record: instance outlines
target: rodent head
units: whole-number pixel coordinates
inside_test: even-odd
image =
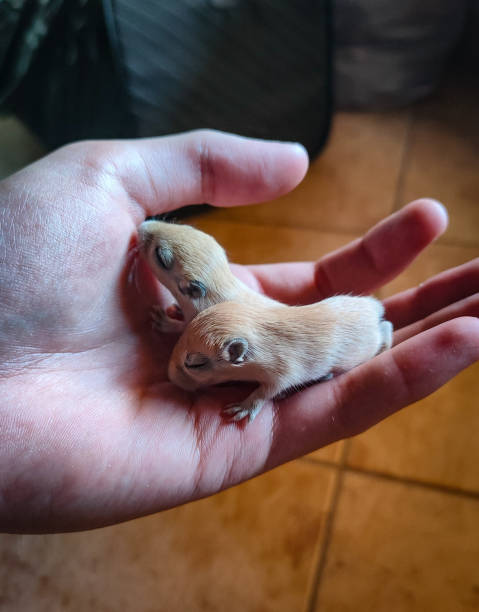
[[[176,344],[170,360],[168,372],[170,380],[179,386],[188,390],[232,380],[258,380],[257,371],[257,356],[253,349],[255,334],[247,327],[252,325],[242,317],[238,318],[238,309],[241,310],[242,306],[231,302],[224,302],[209,308],[196,316],[189,324]]]
[[[193,306],[193,315],[210,305],[212,296],[221,286],[222,278],[231,276],[225,252],[215,239],[205,233],[190,226],[171,223],[154,219],[148,219],[141,224],[138,231],[140,252],[147,261],[158,280],[167,287],[176,298],[184,310],[187,305]]]

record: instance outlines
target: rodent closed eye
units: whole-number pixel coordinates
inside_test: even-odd
[[[202,282],[197,280],[193,280],[186,284],[180,283],[178,287],[181,293],[188,296],[193,299],[201,298],[206,296],[207,291],[205,286]]]
[[[210,363],[210,359],[205,355],[201,353],[191,353],[186,356],[184,363],[185,367],[189,369],[202,368],[207,367]]]
[[[174,259],[172,251],[166,247],[157,247],[155,251],[156,256],[157,260],[161,267],[167,270],[171,269],[173,265]]]

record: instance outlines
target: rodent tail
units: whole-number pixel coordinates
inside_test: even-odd
[[[391,348],[393,339],[393,326],[391,322],[386,320],[380,321],[380,329],[382,340],[382,342],[379,349],[378,354],[390,348]]]

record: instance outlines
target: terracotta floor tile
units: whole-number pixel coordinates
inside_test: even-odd
[[[351,440],[347,461],[349,465],[375,471],[391,473],[397,476],[433,482],[448,486],[479,491],[479,447],[475,433],[479,430],[478,398],[479,394],[479,364],[468,369],[431,396],[394,415],[363,434]],[[416,285],[442,270],[465,262],[479,255],[479,249],[436,244],[426,252],[405,272],[385,289],[385,293],[390,294]]]
[[[222,209],[220,217],[224,219],[253,223],[334,231],[362,232],[392,211],[409,119],[409,111],[383,113],[338,113],[335,118],[329,144],[320,157],[313,162],[305,180],[295,191],[273,202],[240,208]]]
[[[341,439],[341,441],[331,444],[316,451],[308,455],[309,458],[339,464],[343,453],[345,441]]]
[[[346,474],[332,528],[332,534],[319,590],[316,610],[331,612],[425,612],[470,612],[479,609],[479,576],[478,571],[479,549],[479,500],[456,496],[357,474]]]
[[[335,471],[303,462],[294,462],[217,496],[167,512],[118,526],[86,533],[48,536],[0,536],[0,608],[10,611],[50,612],[54,610],[109,612],[132,609],[136,612],[259,611],[289,612],[304,609],[317,555],[318,540],[322,537]]]
[[[402,204],[421,196],[430,196],[443,201],[448,207],[451,213],[451,224],[447,239],[462,243],[479,245],[479,174],[478,170],[479,148],[479,122],[477,114],[477,108],[479,96],[479,86],[476,79],[462,81],[452,76],[445,84],[442,90],[429,100],[418,107],[412,127],[410,145],[404,171],[400,200]]]
[[[2,118],[0,121],[0,180],[9,175],[42,156],[45,152],[43,148],[34,136],[20,122],[13,118]]]
[[[464,247],[448,245],[437,242],[424,250],[414,262],[394,280],[383,287],[379,293],[382,297],[391,296],[398,292],[411,288],[444,271],[472,260],[479,256],[479,246]]]
[[[246,223],[228,222],[222,219],[221,210],[214,210],[203,215],[186,220],[192,225],[214,236],[227,252],[229,258],[232,262],[244,264],[254,264],[293,261],[304,261],[315,260],[327,253],[355,239],[356,235],[350,235],[297,228],[275,227]]]
[[[350,446],[347,461],[348,465],[374,471],[385,472],[400,477],[436,483],[441,485],[479,492],[479,447],[477,439],[479,428],[478,398],[479,394],[479,364],[475,364],[432,395],[392,416],[367,432],[353,439]]]

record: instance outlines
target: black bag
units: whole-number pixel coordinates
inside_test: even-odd
[[[93,0],[43,0],[42,5],[51,11],[47,20],[43,11],[44,33],[34,51],[28,48],[28,68],[20,78],[12,67],[21,64],[25,31],[37,24],[39,7],[33,16],[31,2],[24,2],[21,19],[3,57],[0,47],[0,81],[14,73],[18,79],[4,97],[4,105],[17,115],[51,148],[76,139],[162,135],[198,128],[212,128],[262,138],[302,142],[312,157],[319,152],[326,141],[331,117],[331,34],[329,0],[138,0],[104,0],[103,7]]]

